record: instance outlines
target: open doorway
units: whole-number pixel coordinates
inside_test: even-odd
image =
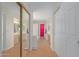
[[[52,29],[51,24],[53,22],[49,22],[48,24],[48,20],[33,20],[33,34],[32,45],[32,49],[33,49],[31,53],[31,56],[52,56],[54,52],[54,56],[56,56],[55,52],[53,50],[52,52],[51,45],[51,35],[52,37],[51,32]]]

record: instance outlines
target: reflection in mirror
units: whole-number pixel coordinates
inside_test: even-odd
[[[8,2],[7,4],[6,2],[0,2],[0,21],[2,21],[0,23],[2,22],[2,25],[0,27],[2,29],[2,31],[0,31],[1,32],[3,33],[0,35],[2,38],[0,39],[0,45],[2,45],[0,46],[1,48],[0,48],[1,56],[6,56],[7,57],[9,56],[9,57],[14,57],[14,56],[21,56],[19,55],[21,53],[19,52],[19,21],[20,19],[19,19],[20,17],[19,16],[20,16],[20,7],[15,2]],[[2,18],[1,17],[2,17]],[[2,43],[1,43],[2,42]],[[2,46],[2,47],[1,46]]]
[[[27,51],[29,48],[29,16],[27,12],[23,9],[23,12],[22,16],[23,14],[22,18],[23,16],[22,21],[23,19],[22,24],[22,56],[27,56],[28,55],[28,51]]]

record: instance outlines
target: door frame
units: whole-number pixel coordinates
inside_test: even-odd
[[[16,2],[16,4],[18,4],[20,8],[20,11],[19,12],[20,12],[20,57],[22,57],[22,21],[23,21],[23,8],[26,11],[26,13],[28,13],[29,16],[29,32],[30,32],[30,19],[31,19],[31,15],[30,13],[21,2]],[[29,39],[29,49],[31,49],[31,47],[30,47],[30,39]],[[29,38],[30,38],[30,35],[29,35]],[[31,34],[29,33],[29,34]]]

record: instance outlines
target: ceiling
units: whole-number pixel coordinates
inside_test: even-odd
[[[0,2],[0,7],[3,7],[0,9],[3,9],[3,11],[14,16],[15,17],[21,16],[20,15],[19,11],[20,13],[20,7],[14,2]]]
[[[33,12],[33,19],[36,20],[46,20],[50,18],[52,18],[53,14],[54,11],[59,7],[60,3],[58,2],[24,2],[25,6],[32,10]]]
[[[33,12],[33,19],[36,20],[47,20],[51,18],[52,18],[53,14],[54,11],[59,7],[60,3],[58,2],[23,2],[23,3],[25,6],[26,7],[30,10],[34,11]],[[5,8],[7,8],[3,10],[8,10],[10,12],[11,10],[12,14],[14,14],[17,18],[20,14],[19,13],[19,9],[20,9],[16,3],[14,2],[12,2],[8,3],[10,2],[6,3],[4,3],[6,2],[2,3],[4,7]],[[0,4],[1,4],[1,3],[0,2]]]

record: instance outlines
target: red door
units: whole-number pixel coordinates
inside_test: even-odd
[[[40,38],[44,38],[44,24],[40,24]]]

